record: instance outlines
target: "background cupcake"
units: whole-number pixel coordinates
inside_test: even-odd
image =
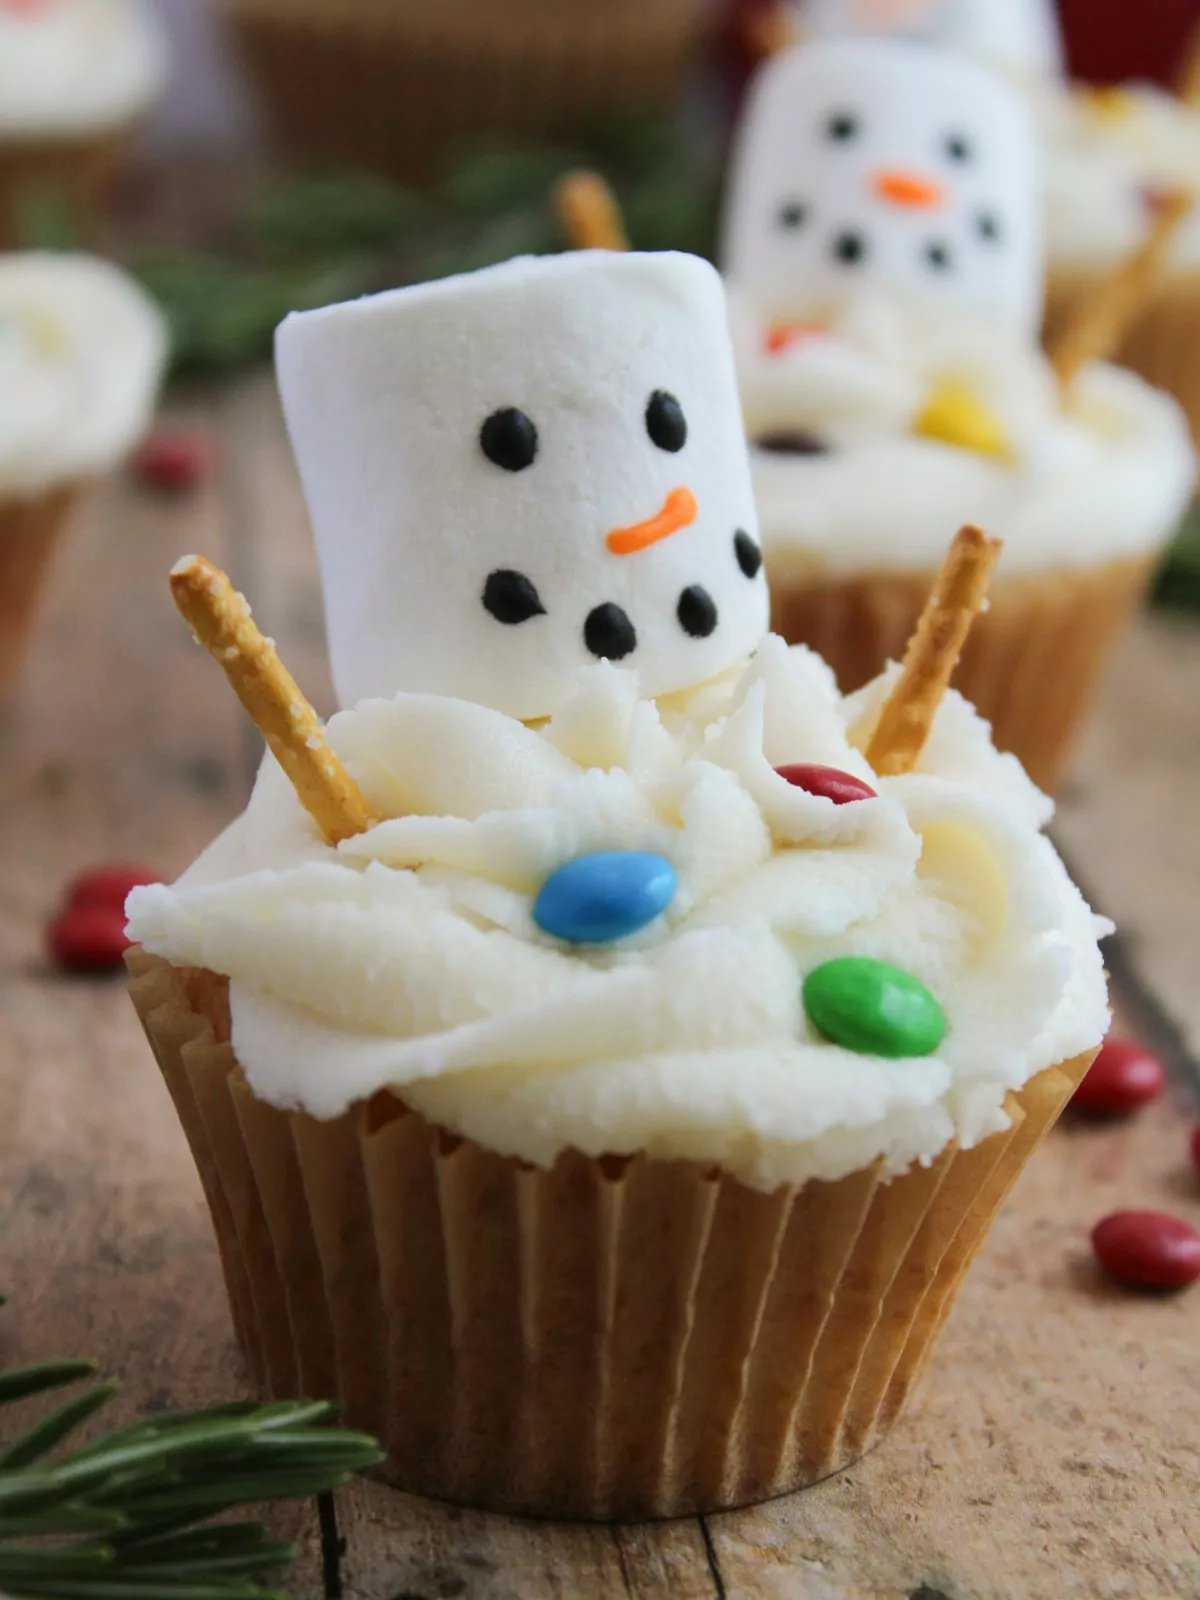
[[[86,225],[132,131],[163,90],[167,63],[159,32],[139,0],[12,0],[0,6],[0,245],[14,245],[45,226]]]
[[[708,0],[613,0],[602,8],[564,6],[556,0],[516,0],[500,8],[470,0],[228,0],[229,12],[242,52],[280,145],[288,154],[315,162],[367,166],[417,181],[437,175],[444,158],[464,137],[511,132],[563,133],[588,127],[624,106],[666,106],[673,103],[707,35],[713,9]]]
[[[776,628],[820,650],[848,690],[862,684],[901,651],[932,575],[941,528],[975,520],[1005,538],[1005,556],[987,614],[973,635],[958,684],[1041,785],[1055,785],[1110,648],[1190,500],[1196,469],[1184,421],[1175,404],[1129,373],[1091,363],[1063,387],[1038,346],[1042,277],[1033,131],[1022,100],[1002,81],[970,62],[920,45],[877,39],[828,41],[780,55],[765,67],[751,96],[732,173],[724,251]]]
[[[141,436],[151,417],[167,346],[162,320],[149,298],[117,268],[93,258],[33,253],[0,255],[0,691],[9,686],[16,673],[55,544],[81,493],[96,475],[114,467]]]

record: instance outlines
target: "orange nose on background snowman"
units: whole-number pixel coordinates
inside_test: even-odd
[[[871,187],[877,196],[890,204],[912,209],[937,209],[944,205],[949,197],[944,185],[920,173],[909,170],[889,168],[878,170],[871,177]]]

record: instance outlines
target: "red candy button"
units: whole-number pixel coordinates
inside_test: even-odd
[[[135,453],[133,460],[134,470],[141,481],[149,487],[172,492],[181,492],[194,488],[208,476],[213,466],[212,450],[208,438],[199,434],[160,431],[149,436]]]
[[[878,797],[876,791],[859,779],[839,769],[818,765],[793,764],[775,768],[777,774],[790,784],[816,796],[831,799],[836,806]]]
[[[1106,1272],[1117,1281],[1128,1287],[1156,1290],[1179,1290],[1200,1278],[1200,1233],[1183,1221],[1168,1214],[1151,1211],[1125,1211],[1112,1214],[1097,1225],[1092,1234],[1092,1243],[1097,1257]]]
[[[64,902],[68,908],[91,907],[122,911],[129,894],[135,887],[159,883],[163,877],[152,869],[136,864],[115,864],[85,871],[72,880],[65,891]]]
[[[122,966],[124,953],[131,945],[125,934],[125,917],[123,909],[90,905],[67,906],[49,926],[47,937],[50,955],[59,967],[71,972],[101,972],[114,970]]]
[[[1133,1040],[1110,1038],[1104,1042],[1096,1059],[1076,1091],[1071,1102],[1074,1109],[1096,1117],[1118,1117],[1128,1115],[1159,1097],[1166,1086],[1166,1074],[1161,1062]]]

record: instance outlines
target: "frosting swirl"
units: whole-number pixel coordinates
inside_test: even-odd
[[[11,0],[0,4],[0,137],[28,136],[53,138],[102,130],[125,123],[145,111],[161,91],[166,78],[165,45],[140,0]]]
[[[17,253],[0,257],[0,494],[29,496],[54,483],[112,468],[136,441],[150,421],[166,353],[164,320],[152,301],[126,274],[106,262],[83,256]]]
[[[933,1157],[955,1136],[968,1146],[1005,1125],[1004,1096],[1036,1072],[1098,1043],[1108,1022],[1097,922],[1039,829],[1052,809],[957,695],[945,701],[917,772],[877,780],[861,754],[890,679],[843,700],[820,659],[770,637],[749,664],[704,687],[655,702],[639,699],[636,675],[605,663],[586,670],[553,717],[536,728],[467,702],[414,694],[363,703],[331,720],[329,738],[385,822],[334,850],[323,842],[269,756],[247,810],[175,886],[137,889],[129,900],[130,936],[164,958],[230,975],[234,1047],[256,1095],[327,1118],[386,1086],[438,1124],[502,1152],[547,1165],[564,1149],[711,1160],[759,1188],[841,1175],[880,1158],[891,1172]],[[949,1026],[937,1054],[901,1062],[855,1053],[823,1040],[803,1012],[802,981],[818,964],[852,954],[900,964],[938,996]],[[567,947],[539,930],[531,909],[547,874],[586,851],[656,851],[675,866],[679,889],[668,910],[639,934],[606,947]],[[878,797],[840,806],[789,784],[774,769],[797,761],[836,767],[870,783]]]

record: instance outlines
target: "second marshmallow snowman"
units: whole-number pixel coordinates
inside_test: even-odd
[[[321,557],[335,684],[343,705],[404,690],[454,695],[527,720],[550,715],[585,665],[603,658],[637,670],[644,695],[659,695],[703,683],[754,651],[766,629],[768,605],[721,281],[698,257],[590,252],[553,258],[517,260],[477,273],[290,317],[276,340],[280,385]]]
[[[970,60],[893,39],[835,39],[783,52],[765,65],[753,85],[735,149],[726,214],[723,260],[730,283],[770,321],[822,313],[856,295],[864,285],[916,302],[979,314],[1031,339],[1037,334],[1042,300],[1035,147],[1030,122],[1017,95]]]

